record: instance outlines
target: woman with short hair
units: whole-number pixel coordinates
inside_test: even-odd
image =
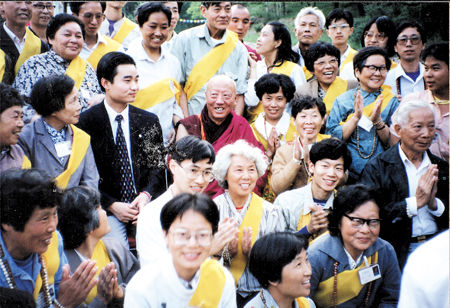
[[[338,191],[333,203],[333,208],[328,217],[328,223],[329,234],[324,235],[311,244],[308,250],[309,260],[312,266],[311,287],[311,297],[318,307],[396,307],[399,294],[401,274],[394,249],[391,244],[379,238],[380,226],[380,210],[377,204],[375,192],[364,185],[358,184],[344,187]]]
[[[35,84],[29,101],[41,118],[24,127],[19,137],[19,144],[30,161],[32,167],[46,170],[50,176],[55,177],[59,187],[68,188],[80,185],[86,185],[94,188],[98,187],[99,176],[90,143],[90,136],[73,124],[78,124],[81,108],[78,98],[78,93],[74,80],[64,74],[42,78]]]

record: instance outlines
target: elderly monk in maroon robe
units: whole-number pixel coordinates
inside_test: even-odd
[[[178,125],[176,138],[177,140],[187,135],[194,135],[211,143],[216,153],[224,146],[235,142],[240,139],[244,139],[250,144],[259,148],[264,152],[264,148],[256,139],[251,128],[246,119],[238,115],[233,111],[236,101],[236,87],[234,81],[226,75],[216,75],[208,82],[205,94],[206,96],[206,103],[200,114],[190,116],[180,121]],[[223,189],[218,185],[216,181],[212,181],[204,191],[204,193],[214,197],[224,193]],[[260,195],[264,187],[266,176],[264,176],[259,179],[255,188],[254,192]]]

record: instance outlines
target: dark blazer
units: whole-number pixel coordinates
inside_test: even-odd
[[[162,131],[157,116],[152,113],[145,111],[130,105],[129,110],[130,145],[131,149],[132,165],[135,184],[138,192],[146,191],[152,195],[152,199],[156,198],[165,190],[164,179],[164,164],[165,150],[163,144]],[[106,109],[103,102],[92,107],[81,114],[78,126],[91,136],[91,144],[100,177],[99,184],[99,189],[101,193],[101,204],[106,209],[114,202],[119,201],[120,198],[119,167],[115,162],[115,145],[112,130]]]
[[[0,28],[0,48],[8,55],[13,67],[15,67],[15,66],[20,54],[11,38],[9,36],[4,29],[3,23],[1,23]],[[41,40],[41,53],[43,53],[49,50],[47,44]]]
[[[399,142],[395,146],[380,154],[369,161],[364,168],[361,178],[362,183],[375,188],[379,193],[380,216],[383,220],[381,224],[380,237],[390,242],[395,248],[399,262],[400,267],[403,268],[408,254],[408,250],[412,234],[412,219],[408,217],[406,210],[406,198],[409,197],[409,189],[406,171],[399,153]],[[444,213],[439,217],[434,217],[439,231],[448,228],[449,224],[449,214],[448,210],[449,194],[449,167],[448,163],[427,151],[432,164],[437,164],[439,170],[438,179],[438,190],[436,195],[443,203],[445,207]]]

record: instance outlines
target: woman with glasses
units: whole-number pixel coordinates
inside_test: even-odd
[[[311,292],[310,296],[318,307],[397,307],[400,285],[400,271],[395,252],[391,244],[379,238],[380,227],[379,210],[374,191],[363,185],[359,184],[345,187],[339,190],[333,202],[333,209],[328,216],[329,226],[329,232],[316,240],[308,250],[309,260],[312,266],[311,287]]]
[[[220,186],[226,191],[214,199],[219,209],[221,221],[232,217],[239,225],[238,237],[232,240],[222,251],[221,256],[226,265],[229,266],[237,285],[237,299],[238,307],[241,307],[259,291],[261,287],[257,280],[250,272],[247,266],[250,250],[257,238],[274,231],[281,231],[278,212],[272,205],[252,192],[256,184],[257,179],[263,175],[267,167],[266,157],[260,149],[252,146],[243,140],[239,140],[234,143],[226,146],[219,150],[216,161],[213,166],[213,172]]]
[[[166,204],[161,211],[160,220],[166,244],[171,254],[154,263],[142,268],[133,278],[128,285],[125,300],[124,307],[129,308],[144,307],[221,307],[225,308],[236,307],[234,282],[230,273],[218,261],[208,258],[213,241],[213,235],[218,231],[219,213],[215,204],[207,195],[184,193],[177,196]]]
[[[383,86],[388,70],[392,67],[388,56],[384,50],[378,47],[367,47],[360,50],[353,60],[354,73],[359,82],[357,87],[337,97],[330,112],[326,125],[326,133],[345,141],[352,155],[352,164],[349,169],[349,178],[347,183],[353,184],[358,180],[365,165],[370,158],[382,152],[389,147],[390,132],[389,127],[392,115],[399,105],[399,101],[388,86]]]

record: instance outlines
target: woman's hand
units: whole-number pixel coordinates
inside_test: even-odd
[[[251,235],[252,237],[252,231],[251,227],[245,227],[243,228],[242,243],[241,241],[242,250],[243,254],[248,257],[250,253],[252,245],[252,240]]]
[[[364,107],[362,95],[361,96],[360,90],[358,90],[355,98],[354,105],[354,118],[355,116],[358,120],[362,117],[363,113],[363,109]]]
[[[118,284],[117,275],[117,271],[113,262],[111,262],[106,266],[102,269],[98,277],[99,280],[97,286],[97,295],[103,303],[107,304],[114,298],[120,299],[124,296],[122,288]]]
[[[234,240],[237,240],[239,231],[237,222],[232,218],[226,217],[223,221],[219,223],[218,230],[214,235],[210,251],[210,255],[214,255],[222,251],[225,246]]]
[[[376,123],[381,121],[381,105],[383,100],[383,96],[381,93],[375,102],[375,106],[369,119],[373,122],[371,123]]]
[[[300,142],[300,139],[298,138],[296,133],[294,133],[294,151],[293,155],[296,160],[300,160],[301,159],[303,155],[302,154],[303,150],[302,146]]]
[[[267,141],[268,141],[268,148],[266,152],[266,156],[267,155],[269,159],[273,159],[274,155],[275,155],[276,151],[280,146],[280,141],[277,133],[275,127],[272,127],[272,129]]]

